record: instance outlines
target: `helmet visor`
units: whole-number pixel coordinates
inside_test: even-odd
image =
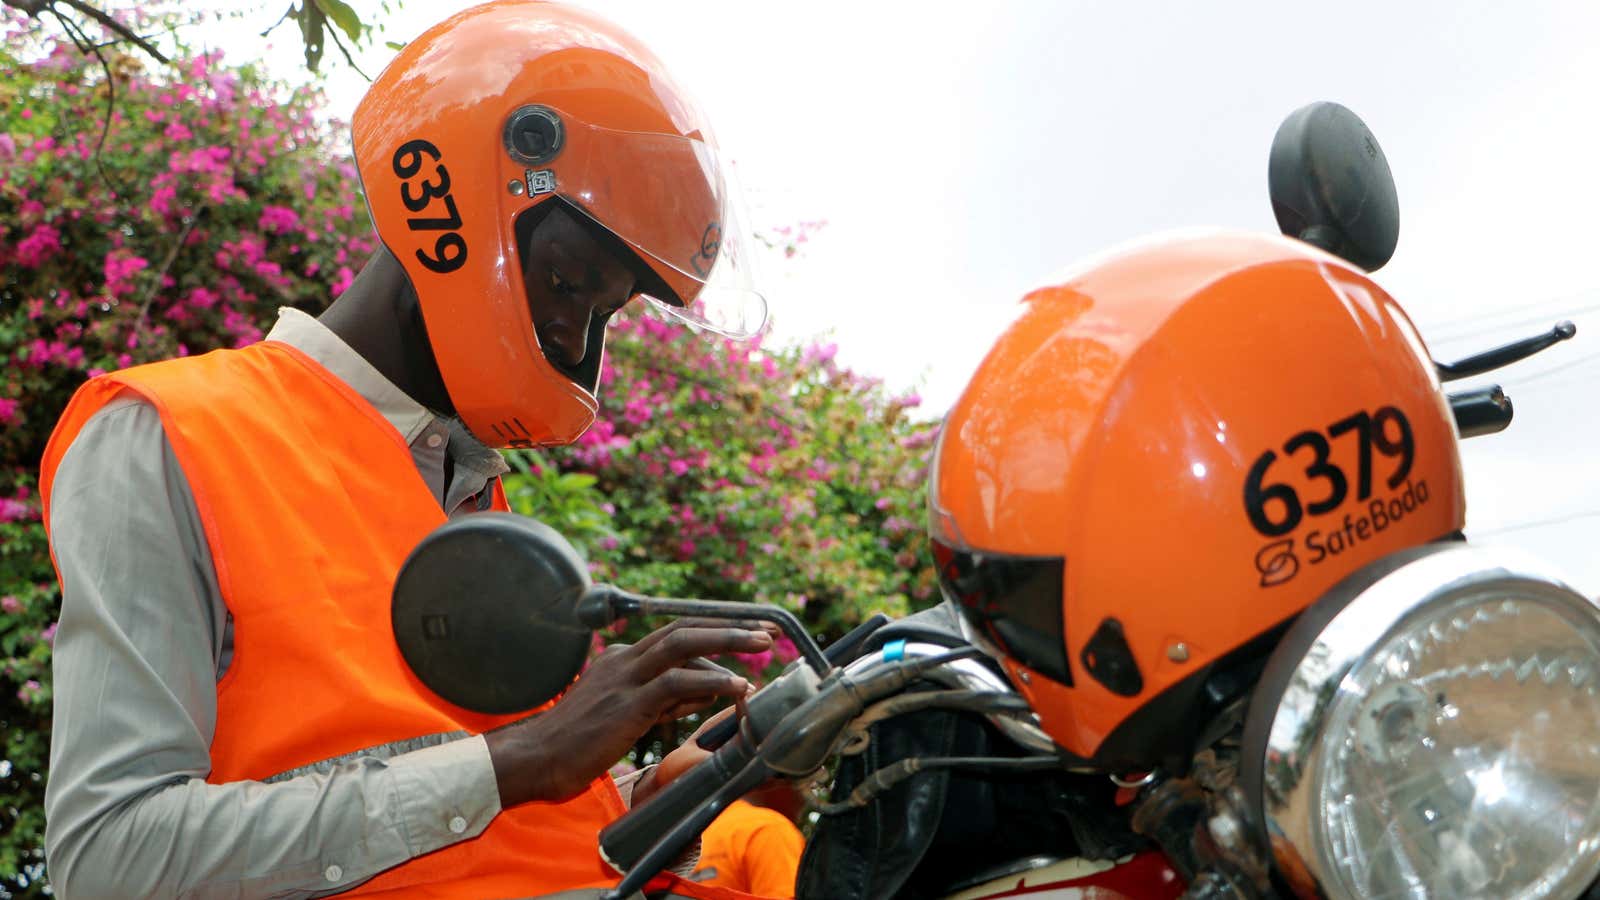
[[[556,193],[630,246],[657,276],[640,284],[638,293],[680,320],[727,337],[744,338],[757,334],[766,323],[766,301],[754,288],[752,245],[740,196],[727,165],[707,141],[682,135],[624,131],[593,126],[552,110],[562,120],[562,134],[546,169],[528,168],[528,193]]]

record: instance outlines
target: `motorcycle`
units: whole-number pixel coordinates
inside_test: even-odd
[[[773,606],[649,597],[591,582],[581,558],[559,534],[538,522],[506,514],[480,514],[446,523],[417,546],[396,581],[392,621],[401,652],[422,681],[448,701],[477,710],[531,709],[559,694],[580,671],[594,631],[627,616],[692,616],[771,621],[793,640],[801,657],[699,741],[713,756],[608,826],[601,834],[600,853],[621,876],[615,888],[581,895],[620,900],[646,888],[732,801],[773,778],[831,777],[831,790],[802,861],[798,898],[1173,898],[1249,900],[1271,897],[1600,896],[1600,747],[1529,744],[1499,732],[1524,715],[1567,716],[1578,736],[1600,720],[1600,608],[1538,563],[1515,552],[1448,541],[1412,546],[1360,568],[1299,614],[1210,663],[1151,704],[1160,731],[1144,744],[1094,756],[1075,755],[1052,739],[995,646],[948,588],[945,604],[899,621],[873,620],[823,649],[792,614]],[[1316,103],[1289,116],[1274,141],[1268,175],[1274,208],[1283,232],[1370,271],[1388,261],[1397,240],[1398,206],[1386,161],[1367,128],[1343,107]],[[1513,421],[1510,397],[1493,385],[1444,395],[1460,438],[1496,433]],[[1575,335],[1564,321],[1549,331],[1437,367],[1439,383],[1490,373]],[[1256,560],[1264,586],[1298,560],[1269,552]],[[1410,459],[1380,423],[1369,442],[1381,456]],[[1108,642],[1101,682],[1121,678]]]

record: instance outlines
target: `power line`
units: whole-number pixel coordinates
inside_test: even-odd
[[[1436,328],[1418,326],[1430,345],[1462,340],[1479,335],[1508,330],[1522,326],[1539,324],[1552,319],[1570,318],[1589,313],[1600,312],[1600,299],[1590,299],[1582,303],[1571,303],[1579,298],[1594,298],[1593,291],[1549,301],[1542,307],[1526,307],[1522,309],[1485,313],[1461,319],[1453,319]],[[1491,320],[1496,320],[1494,324],[1465,327]],[[1518,318],[1504,318],[1516,314]],[[1572,305],[1557,306],[1564,303]]]
[[[1529,529],[1542,526],[1562,524],[1581,519],[1600,516],[1600,510],[1590,510],[1571,513],[1551,518],[1520,523],[1487,530],[1468,529],[1473,536],[1484,537]]]

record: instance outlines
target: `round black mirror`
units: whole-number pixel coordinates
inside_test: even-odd
[[[575,619],[575,606],[591,583],[583,560],[561,534],[538,521],[498,511],[461,517],[435,529],[412,552],[397,575],[392,598],[392,627],[402,655],[417,677],[439,696],[463,708],[483,713],[504,714],[529,710],[560,694],[579,673],[587,656],[593,633]]]
[[[1295,111],[1280,125],[1272,145],[1269,163],[1269,187],[1272,206],[1281,231],[1328,251],[1370,272],[1381,268],[1391,258],[1398,240],[1399,220],[1398,199],[1393,178],[1381,147],[1365,124],[1351,110],[1332,102],[1316,102]]]

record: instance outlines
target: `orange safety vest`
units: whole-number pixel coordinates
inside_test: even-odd
[[[400,565],[417,542],[447,518],[418,472],[404,439],[376,409],[323,367],[286,343],[267,341],[244,348],[136,367],[91,379],[77,391],[53,434],[42,461],[41,491],[47,514],[53,476],[65,452],[91,415],[125,389],[153,404],[189,484],[213,559],[218,586],[234,621],[234,656],[218,690],[217,725],[210,749],[213,783],[262,779],[335,756],[415,737],[458,730],[480,732],[518,717],[480,715],[450,704],[423,686],[403,661],[391,629],[389,595]],[[501,812],[480,835],[406,862],[349,891],[349,895],[468,898],[516,897],[615,884],[618,877],[599,858],[597,832],[626,809],[610,777],[600,777],[576,798],[560,803],[529,803]],[[676,889],[709,897],[736,897],[682,884]],[[494,483],[494,508],[507,509],[502,490]]]

